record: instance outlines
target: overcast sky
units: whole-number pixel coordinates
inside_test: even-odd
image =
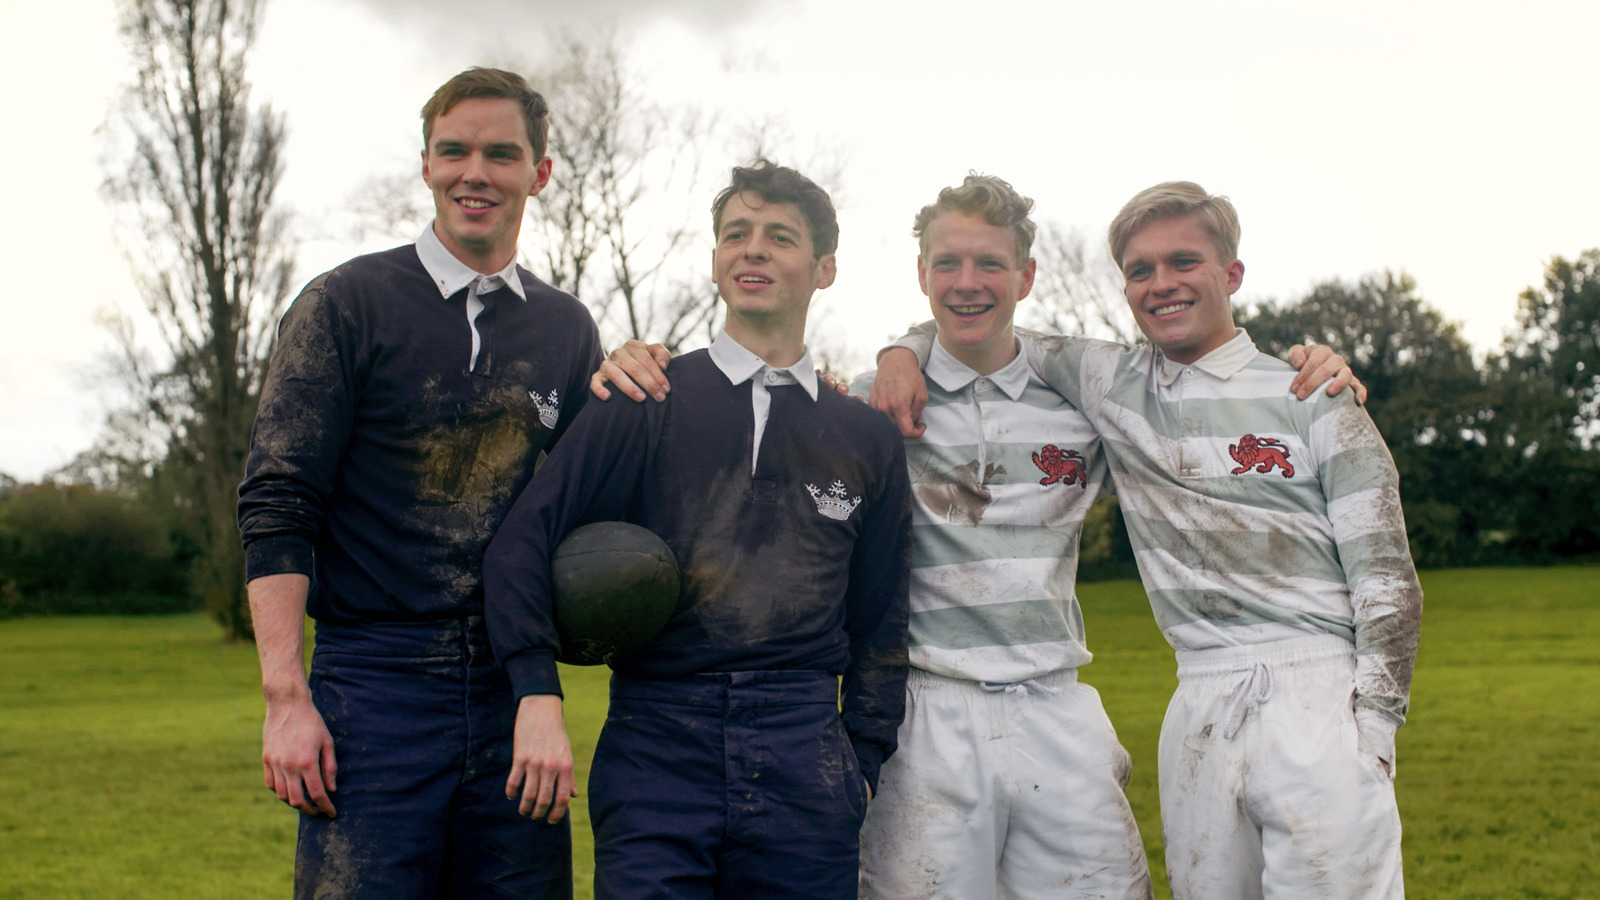
[[[1128,196],[1155,182],[1185,177],[1232,198],[1242,214],[1243,301],[1295,297],[1320,280],[1402,269],[1480,351],[1498,344],[1523,288],[1540,282],[1544,261],[1600,245],[1600,56],[1592,52],[1600,6],[1573,2],[1476,5],[1424,2],[1094,3],[1044,2],[926,3],[589,0],[585,3],[478,0],[265,0],[263,28],[251,66],[256,95],[288,114],[290,142],[281,200],[295,210],[302,235],[297,283],[376,245],[349,238],[350,193],[368,177],[415,168],[420,139],[417,111],[436,85],[474,62],[547,58],[545,40],[557,29],[616,19],[636,69],[655,96],[723,112],[725,123],[779,115],[802,148],[830,147],[848,160],[837,194],[842,219],[838,282],[820,295],[812,321],[865,358],[884,337],[928,312],[915,283],[911,214],[970,168],[1001,176],[1038,201],[1037,217],[1098,235]],[[57,8],[6,0],[0,107],[9,134],[0,149],[11,205],[0,226],[0,264],[32,292],[13,291],[0,310],[0,472],[31,481],[89,445],[102,414],[104,389],[86,375],[110,347],[97,316],[139,305],[103,202],[100,127],[126,71],[111,0],[77,0],[64,37]],[[740,160],[709,159],[719,170]]]

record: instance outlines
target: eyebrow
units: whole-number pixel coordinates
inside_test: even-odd
[[[483,145],[484,152],[503,151],[510,151],[520,155],[522,151],[522,145],[516,142],[493,142]],[[439,139],[432,144],[435,152],[448,149],[461,149],[468,146],[467,142],[449,139]]]
[[[746,217],[723,221],[719,234],[725,232],[731,228],[741,228],[750,231],[754,226],[754,222]],[[795,227],[781,222],[769,222],[764,225],[762,230],[768,232],[781,231],[798,237],[802,232]]]

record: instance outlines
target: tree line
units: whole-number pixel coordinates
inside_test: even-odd
[[[115,211],[144,306],[140,316],[119,319],[116,380],[127,401],[113,407],[96,444],[42,484],[20,485],[0,474],[0,613],[205,607],[232,638],[252,638],[233,503],[277,320],[290,294],[295,245],[276,190],[283,177],[286,117],[251,100],[246,61],[258,24],[259,0],[123,0],[119,25],[137,73],[111,117],[105,196]],[[1268,353],[1309,338],[1342,351],[1372,391],[1367,404],[1397,459],[1414,556],[1422,566],[1527,563],[1600,553],[1600,533],[1590,515],[1600,499],[1600,349],[1600,250],[1551,260],[1543,285],[1524,291],[1514,332],[1501,348],[1478,361],[1453,325],[1422,301],[1413,280],[1397,273],[1321,284],[1296,302],[1239,311],[1238,319]],[[741,160],[793,147],[780,122],[764,121],[729,129],[693,109],[665,109],[646,98],[613,32],[563,37],[534,82],[548,87],[552,108],[551,153],[566,174],[530,206],[534,270],[589,303],[609,341],[640,336],[683,351],[710,341],[717,299],[706,286],[686,218],[661,221],[664,184],[697,185],[702,148],[716,132],[737,131]],[[1134,337],[1114,268],[1078,233],[1044,222],[1035,248],[1041,273],[1025,323],[1050,330],[1129,340]],[[1085,527],[1085,571],[1118,571],[1130,554],[1118,514],[1102,507]],[[386,198],[361,224],[410,240],[432,216],[403,191],[366,187],[361,194]],[[806,167],[837,191],[839,153],[815,150]],[[840,356],[823,335],[812,348],[825,367]]]
[[[1265,351],[1280,354],[1291,344],[1309,338],[1341,350],[1370,390],[1367,408],[1389,444],[1397,466],[1413,554],[1421,567],[1537,562],[1600,554],[1600,445],[1600,250],[1591,249],[1570,260],[1557,255],[1547,263],[1543,284],[1521,292],[1515,325],[1500,347],[1478,361],[1456,327],[1421,299],[1414,280],[1394,273],[1320,284],[1296,303],[1252,309],[1237,319]]]

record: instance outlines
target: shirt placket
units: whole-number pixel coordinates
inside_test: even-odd
[[[985,475],[988,470],[987,455],[988,455],[989,439],[984,413],[984,405],[979,394],[993,389],[992,382],[986,377],[980,377],[972,382],[968,389],[971,406],[975,420],[974,432],[979,438],[977,445],[977,469],[975,477],[980,485],[985,481]]]
[[[1197,479],[1202,476],[1203,470],[1199,440],[1203,432],[1204,423],[1198,410],[1192,408],[1186,409],[1184,401],[1188,386],[1196,375],[1195,368],[1185,367],[1169,388],[1173,393],[1178,419],[1178,431],[1175,449],[1175,469],[1180,479]]]

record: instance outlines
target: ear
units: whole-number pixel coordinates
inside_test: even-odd
[[[836,278],[836,255],[829,253],[817,261],[818,273],[816,288],[818,290],[829,288]]]
[[[536,179],[528,197],[537,196],[547,185],[552,171],[553,163],[550,157],[546,156],[536,165]]]
[[[1035,279],[1036,269],[1036,260],[1030,257],[1023,266],[1021,272],[1022,280],[1018,297],[1019,301],[1029,296]]]
[[[1242,262],[1236,258],[1229,265],[1227,270],[1228,282],[1228,293],[1230,296],[1238,290],[1241,285],[1244,272],[1244,266]]]
[[[931,296],[929,292],[926,262],[923,256],[919,254],[916,261],[917,267],[917,274],[919,286],[922,292],[926,296]]]
[[[428,153],[425,147],[421,152],[422,172],[422,177],[427,184],[430,179],[430,170]]]

